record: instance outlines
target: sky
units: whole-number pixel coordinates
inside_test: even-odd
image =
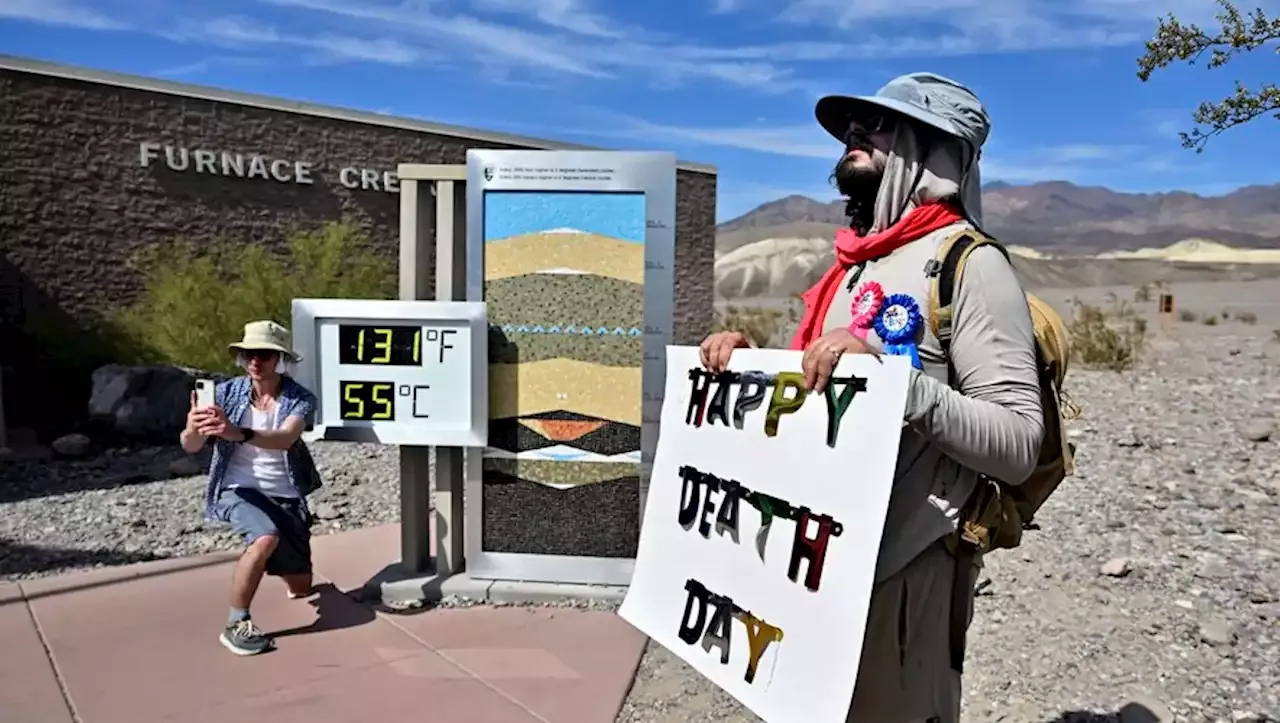
[[[813,103],[824,94],[870,94],[898,74],[929,70],[957,79],[977,92],[994,120],[982,163],[983,180],[1018,184],[1057,179],[1136,193],[1181,189],[1212,196],[1246,185],[1277,182],[1273,149],[1280,148],[1280,122],[1266,117],[1217,137],[1201,155],[1180,146],[1177,132],[1190,130],[1196,104],[1228,94],[1238,79],[1252,85],[1275,78],[1275,48],[1263,48],[1222,68],[1174,66],[1141,83],[1135,62],[1166,12],[1213,27],[1217,6],[1210,0],[525,0],[0,0],[0,53],[609,148],[673,150],[682,159],[719,168],[718,218],[723,222],[764,202],[794,193],[831,201],[829,171],[841,149],[813,120]],[[1251,0],[1246,6],[1279,9],[1280,0]]]
[[[484,236],[486,241],[500,240],[531,233],[572,230],[598,234],[625,241],[643,243],[646,237],[645,195],[641,193],[621,193],[490,191],[484,195]]]

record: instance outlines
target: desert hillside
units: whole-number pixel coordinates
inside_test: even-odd
[[[1223,196],[1203,196],[1181,191],[1147,194],[1123,193],[1100,187],[1084,187],[1059,181],[1017,186],[1000,183],[989,184],[983,190],[983,212],[986,229],[1006,243],[1055,254],[1082,255],[1165,247],[1187,239],[1207,239],[1237,248],[1264,249],[1280,247],[1280,185],[1245,187]],[[843,201],[790,196],[763,204],[748,213],[717,226],[717,247],[723,252],[767,238],[828,237],[845,221]]]
[[[1104,253],[1092,256],[1054,256],[1036,249],[1016,246],[1012,248],[1015,269],[1026,288],[1067,288],[1130,285],[1159,282],[1233,281],[1280,278],[1280,250],[1238,249],[1216,243],[1192,240],[1176,243],[1164,248]],[[783,298],[802,292],[814,283],[833,260],[830,237],[767,238],[723,253],[716,260],[716,295],[724,299],[762,298]]]

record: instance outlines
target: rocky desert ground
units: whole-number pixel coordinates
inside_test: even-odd
[[[1280,718],[1280,434],[1277,424],[1280,378],[1280,281],[1174,284],[1178,313],[1163,325],[1150,301],[1136,306],[1149,320],[1148,347],[1136,368],[1121,372],[1072,368],[1067,389],[1084,410],[1070,430],[1079,448],[1077,474],[1052,498],[1021,549],[991,555],[981,584],[966,677],[965,722],[1155,721],[1256,723]],[[199,461],[185,459],[175,447],[100,451],[87,457],[0,461],[0,581],[231,548],[234,538],[201,522]],[[394,448],[319,443],[314,450],[328,484],[315,498],[321,533],[395,521],[398,466]],[[757,720],[663,649],[651,645],[619,721],[629,723]],[[1133,297],[1133,285],[1037,291],[1066,311],[1076,297],[1096,305]]]

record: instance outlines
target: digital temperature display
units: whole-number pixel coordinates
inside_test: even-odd
[[[422,366],[423,329],[419,326],[364,326],[342,325],[338,328],[339,352],[339,363],[347,365]]]
[[[487,438],[488,327],[483,303],[352,299],[293,299],[294,344],[303,360],[293,369],[294,377],[317,397],[314,422],[304,439],[425,446],[484,446]]]
[[[339,413],[341,419],[355,421],[394,421],[396,417],[396,396],[404,397],[408,399],[412,417],[416,419],[429,419],[430,414],[422,410],[424,400],[431,387],[425,384],[403,384],[397,385],[391,382],[347,381],[339,381],[340,398]]]

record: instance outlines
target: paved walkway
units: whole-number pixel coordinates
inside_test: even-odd
[[[265,579],[254,607],[255,622],[278,638],[276,651],[250,658],[235,658],[218,644],[233,556],[225,554],[156,562],[0,586],[0,717],[7,723],[145,723],[176,722],[311,723],[400,720],[440,723],[612,723],[628,690],[644,645],[644,637],[613,613],[545,608],[440,609],[405,615],[382,615],[346,596],[397,557],[398,527],[394,525],[314,538],[319,594],[306,601],[289,601],[279,579]]]

